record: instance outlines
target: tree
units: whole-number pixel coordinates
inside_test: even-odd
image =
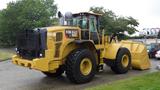
[[[54,17],[57,11],[57,6],[58,5],[54,4],[54,0],[16,0],[18,1],[8,3],[7,8],[0,11],[0,43],[4,45],[10,45],[8,46],[15,45],[15,40],[16,34],[17,32],[22,30],[31,29],[39,27],[44,27],[49,26],[55,22],[55,18]]]
[[[116,16],[114,12],[110,10],[107,10],[102,7],[91,7],[90,10],[91,11],[95,13],[99,13],[103,15],[101,16],[100,21],[100,28],[101,30],[104,29],[106,34],[119,33],[123,33],[123,35],[126,31],[128,34],[132,34],[136,32],[137,31],[135,27],[139,25],[139,24],[136,19],[135,19],[131,17],[122,17],[122,16],[120,17]]]

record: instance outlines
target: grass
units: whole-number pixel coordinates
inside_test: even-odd
[[[87,89],[85,90],[160,90],[160,72],[156,72],[152,73],[146,74],[142,76],[133,77],[128,79],[117,81],[107,84],[102,85],[95,87]]]
[[[14,51],[11,49],[0,49],[0,61],[2,61],[6,60],[10,58],[14,55]]]

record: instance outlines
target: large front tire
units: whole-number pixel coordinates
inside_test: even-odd
[[[86,49],[78,49],[74,51],[68,56],[68,60],[66,62],[66,73],[67,77],[71,82],[79,84],[81,83],[85,83],[91,81],[93,78],[96,72],[96,59],[94,55],[90,50]]]
[[[111,66],[112,71],[113,71],[118,74],[122,74],[127,73],[131,66],[131,56],[130,51],[126,48],[120,48],[117,54],[117,56],[113,66]]]

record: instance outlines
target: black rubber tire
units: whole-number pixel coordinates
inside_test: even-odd
[[[56,71],[55,73],[47,72],[41,72],[44,74],[48,77],[59,77],[64,73],[64,69],[63,66],[60,66]]]
[[[66,74],[68,79],[72,82],[78,84],[85,83],[91,81],[95,75],[96,71],[96,59],[94,55],[90,50],[86,49],[77,49],[75,50],[69,55],[67,60],[66,63]],[[83,75],[80,70],[80,65],[81,61],[85,58],[91,59],[90,60],[92,64],[92,68],[91,72],[87,75]]]
[[[116,73],[117,74],[122,74],[127,73],[131,66],[131,56],[130,51],[126,48],[120,48],[116,57],[116,59],[113,66],[111,66],[112,71]],[[129,57],[129,61],[127,67],[123,67],[122,63],[121,62],[123,55],[127,55]]]

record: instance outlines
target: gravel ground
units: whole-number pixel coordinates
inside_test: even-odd
[[[130,70],[127,74],[119,75],[114,74],[109,68],[109,67],[106,66],[104,71],[100,73],[97,74],[93,80],[93,81],[90,82],[85,84],[79,84],[81,85],[74,84],[70,82],[69,81],[64,74],[62,77],[56,78],[49,78],[44,75],[40,72],[38,71],[32,70],[12,64],[10,60],[8,61],[0,62],[0,90],[76,90],[74,89],[79,90],[84,89],[90,87],[91,87],[105,83],[110,83],[110,82],[135,76],[140,75],[145,73],[157,71],[156,69],[155,69],[159,62],[160,65],[160,61],[152,59],[151,62],[152,62],[152,66],[150,70],[141,71],[135,70]]]

